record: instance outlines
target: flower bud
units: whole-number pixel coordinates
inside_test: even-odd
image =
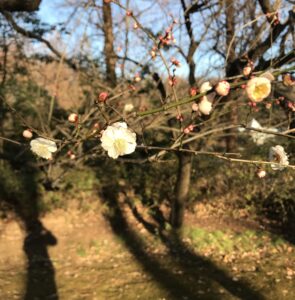
[[[182,65],[180,63],[176,58],[172,57],[171,59],[171,63],[177,67],[180,67]]]
[[[156,56],[156,52],[153,50],[150,51],[150,53],[153,60]]]
[[[132,111],[134,109],[134,105],[132,103],[128,103],[124,105],[124,112],[128,113]]]
[[[264,178],[266,175],[266,171],[262,169],[259,169],[257,172],[257,176],[260,178]]]
[[[137,74],[139,73],[135,74],[134,80],[136,81],[134,82],[140,82],[141,80],[141,78],[139,74]]]
[[[179,122],[183,122],[184,118],[181,114],[180,114],[176,116],[176,118]]]
[[[247,66],[243,68],[243,75],[246,77],[250,75],[252,71],[252,67],[251,66]]]
[[[199,110],[199,107],[197,103],[193,103],[192,106],[192,110],[196,112]]]
[[[33,134],[31,130],[29,129],[25,129],[27,130],[24,130],[22,134],[24,138],[29,139],[31,139],[33,136]]]
[[[194,125],[190,124],[188,127],[189,130],[192,131],[194,130]]]
[[[225,81],[221,81],[216,85],[215,90],[216,91],[218,95],[223,96],[227,96],[229,93],[230,89],[230,85],[227,81],[223,80]]]
[[[185,134],[189,134],[190,133],[190,129],[187,127],[186,128],[185,127],[183,131]]]
[[[177,82],[176,78],[172,76],[169,76],[168,82],[170,86],[175,86]]]
[[[292,78],[291,74],[288,73],[284,75],[283,78],[283,84],[288,87],[290,86],[294,86],[295,84],[295,79],[293,78]]]
[[[190,96],[192,96],[192,97],[196,95],[198,91],[199,90],[195,87],[191,87],[190,90],[189,94],[190,92]]]
[[[75,113],[71,113],[68,117],[68,121],[72,123],[76,123],[78,120],[78,115]]]
[[[99,102],[105,102],[108,98],[109,94],[106,92],[101,92],[98,97]]]

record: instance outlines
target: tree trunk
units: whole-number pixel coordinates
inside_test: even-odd
[[[106,79],[111,86],[115,86],[116,84],[116,74],[115,70],[116,66],[116,55],[114,49],[114,39],[113,30],[112,17],[111,4],[109,3],[103,2],[103,28],[105,40],[104,43],[104,51],[106,67]]]
[[[172,203],[171,213],[170,218],[171,226],[176,229],[179,229],[183,224],[185,206],[189,191],[191,176],[192,159],[192,155],[187,153],[179,153],[179,161],[177,179],[175,189],[175,196]]]
[[[226,20],[226,47],[228,60],[227,61],[226,72],[226,76],[229,77],[237,75],[239,72],[234,64],[236,54],[235,53],[235,45],[236,47],[235,38],[235,11],[234,2],[236,1],[230,0],[225,0]],[[237,140],[234,129],[230,129],[226,132],[230,135],[226,137],[226,147],[228,152],[232,152],[236,148]],[[235,104],[229,115],[229,122],[232,124],[236,124],[238,119],[237,116],[237,108]]]
[[[171,204],[170,222],[172,227],[175,229],[178,229],[182,227],[183,223],[185,207],[187,200],[189,192],[191,177],[192,159],[192,155],[188,153],[180,152],[178,155],[178,170],[176,183],[174,197]],[[186,57],[186,61],[189,67],[189,83],[192,88],[195,84],[195,70],[196,66],[193,57],[195,52],[197,48],[197,44],[194,39],[193,33],[192,26],[189,14],[186,13],[187,8],[184,0],[180,0],[183,10],[185,20],[185,24],[188,36],[190,40],[190,44],[188,53]],[[183,148],[187,148],[186,144]]]

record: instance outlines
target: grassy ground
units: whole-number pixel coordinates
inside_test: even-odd
[[[230,222],[224,223],[211,219],[196,220],[193,215],[188,215],[185,227],[181,235],[172,235],[169,230],[162,234],[156,231],[154,235],[149,232],[153,222],[142,213],[140,223],[126,204],[115,210],[99,210],[86,213],[71,209],[66,212],[61,210],[52,212],[41,220],[43,226],[39,234],[26,236],[15,221],[2,222],[0,228],[0,299],[157,299],[295,299],[294,279],[295,275],[295,247],[282,238],[263,231],[255,230],[241,226],[231,226]]]

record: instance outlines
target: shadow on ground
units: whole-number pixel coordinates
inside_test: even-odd
[[[237,282],[232,279],[225,271],[219,268],[211,261],[195,253],[186,246],[182,241],[178,233],[175,232],[169,235],[164,235],[160,227],[156,228],[153,224],[147,222],[140,216],[138,212],[133,210],[134,215],[147,229],[151,233],[159,232],[162,241],[170,252],[164,260],[168,259],[174,263],[166,267],[162,260],[147,251],[148,246],[143,240],[128,223],[120,205],[118,201],[118,195],[112,186],[104,188],[102,198],[105,204],[109,206],[110,212],[106,216],[114,233],[122,239],[126,247],[134,257],[142,266],[145,271],[149,273],[158,284],[167,292],[169,299],[221,299],[227,296],[220,293],[220,288],[230,295],[242,299],[265,299],[262,295],[257,292],[246,283],[241,281]],[[180,271],[176,275],[173,269],[177,269]]]
[[[24,240],[23,249],[27,258],[27,268],[26,281],[23,299],[27,300],[42,299],[51,299],[55,300],[59,299],[55,279],[55,271],[48,252],[48,247],[53,246],[57,244],[57,240],[51,232],[45,228],[39,219],[40,215],[38,202],[40,201],[37,189],[36,174],[33,169],[27,168],[25,173],[11,164],[7,162],[2,161],[0,179],[0,203],[2,208],[14,211],[19,221],[20,225],[25,232],[26,236]]]

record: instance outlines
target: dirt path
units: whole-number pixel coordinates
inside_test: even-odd
[[[24,299],[28,300],[43,299],[148,299],[295,299],[294,246],[282,241],[277,244],[269,238],[245,231],[245,235],[204,229],[199,229],[196,224],[186,230],[185,239],[164,245],[158,237],[153,237],[134,219],[124,225],[129,228],[121,234],[109,225],[99,212],[83,213],[76,211],[55,211],[41,220],[44,227],[41,237],[29,240],[15,221],[0,223],[0,299]],[[229,241],[234,242],[233,248],[226,250]],[[257,239],[261,239],[262,243],[258,244]]]

